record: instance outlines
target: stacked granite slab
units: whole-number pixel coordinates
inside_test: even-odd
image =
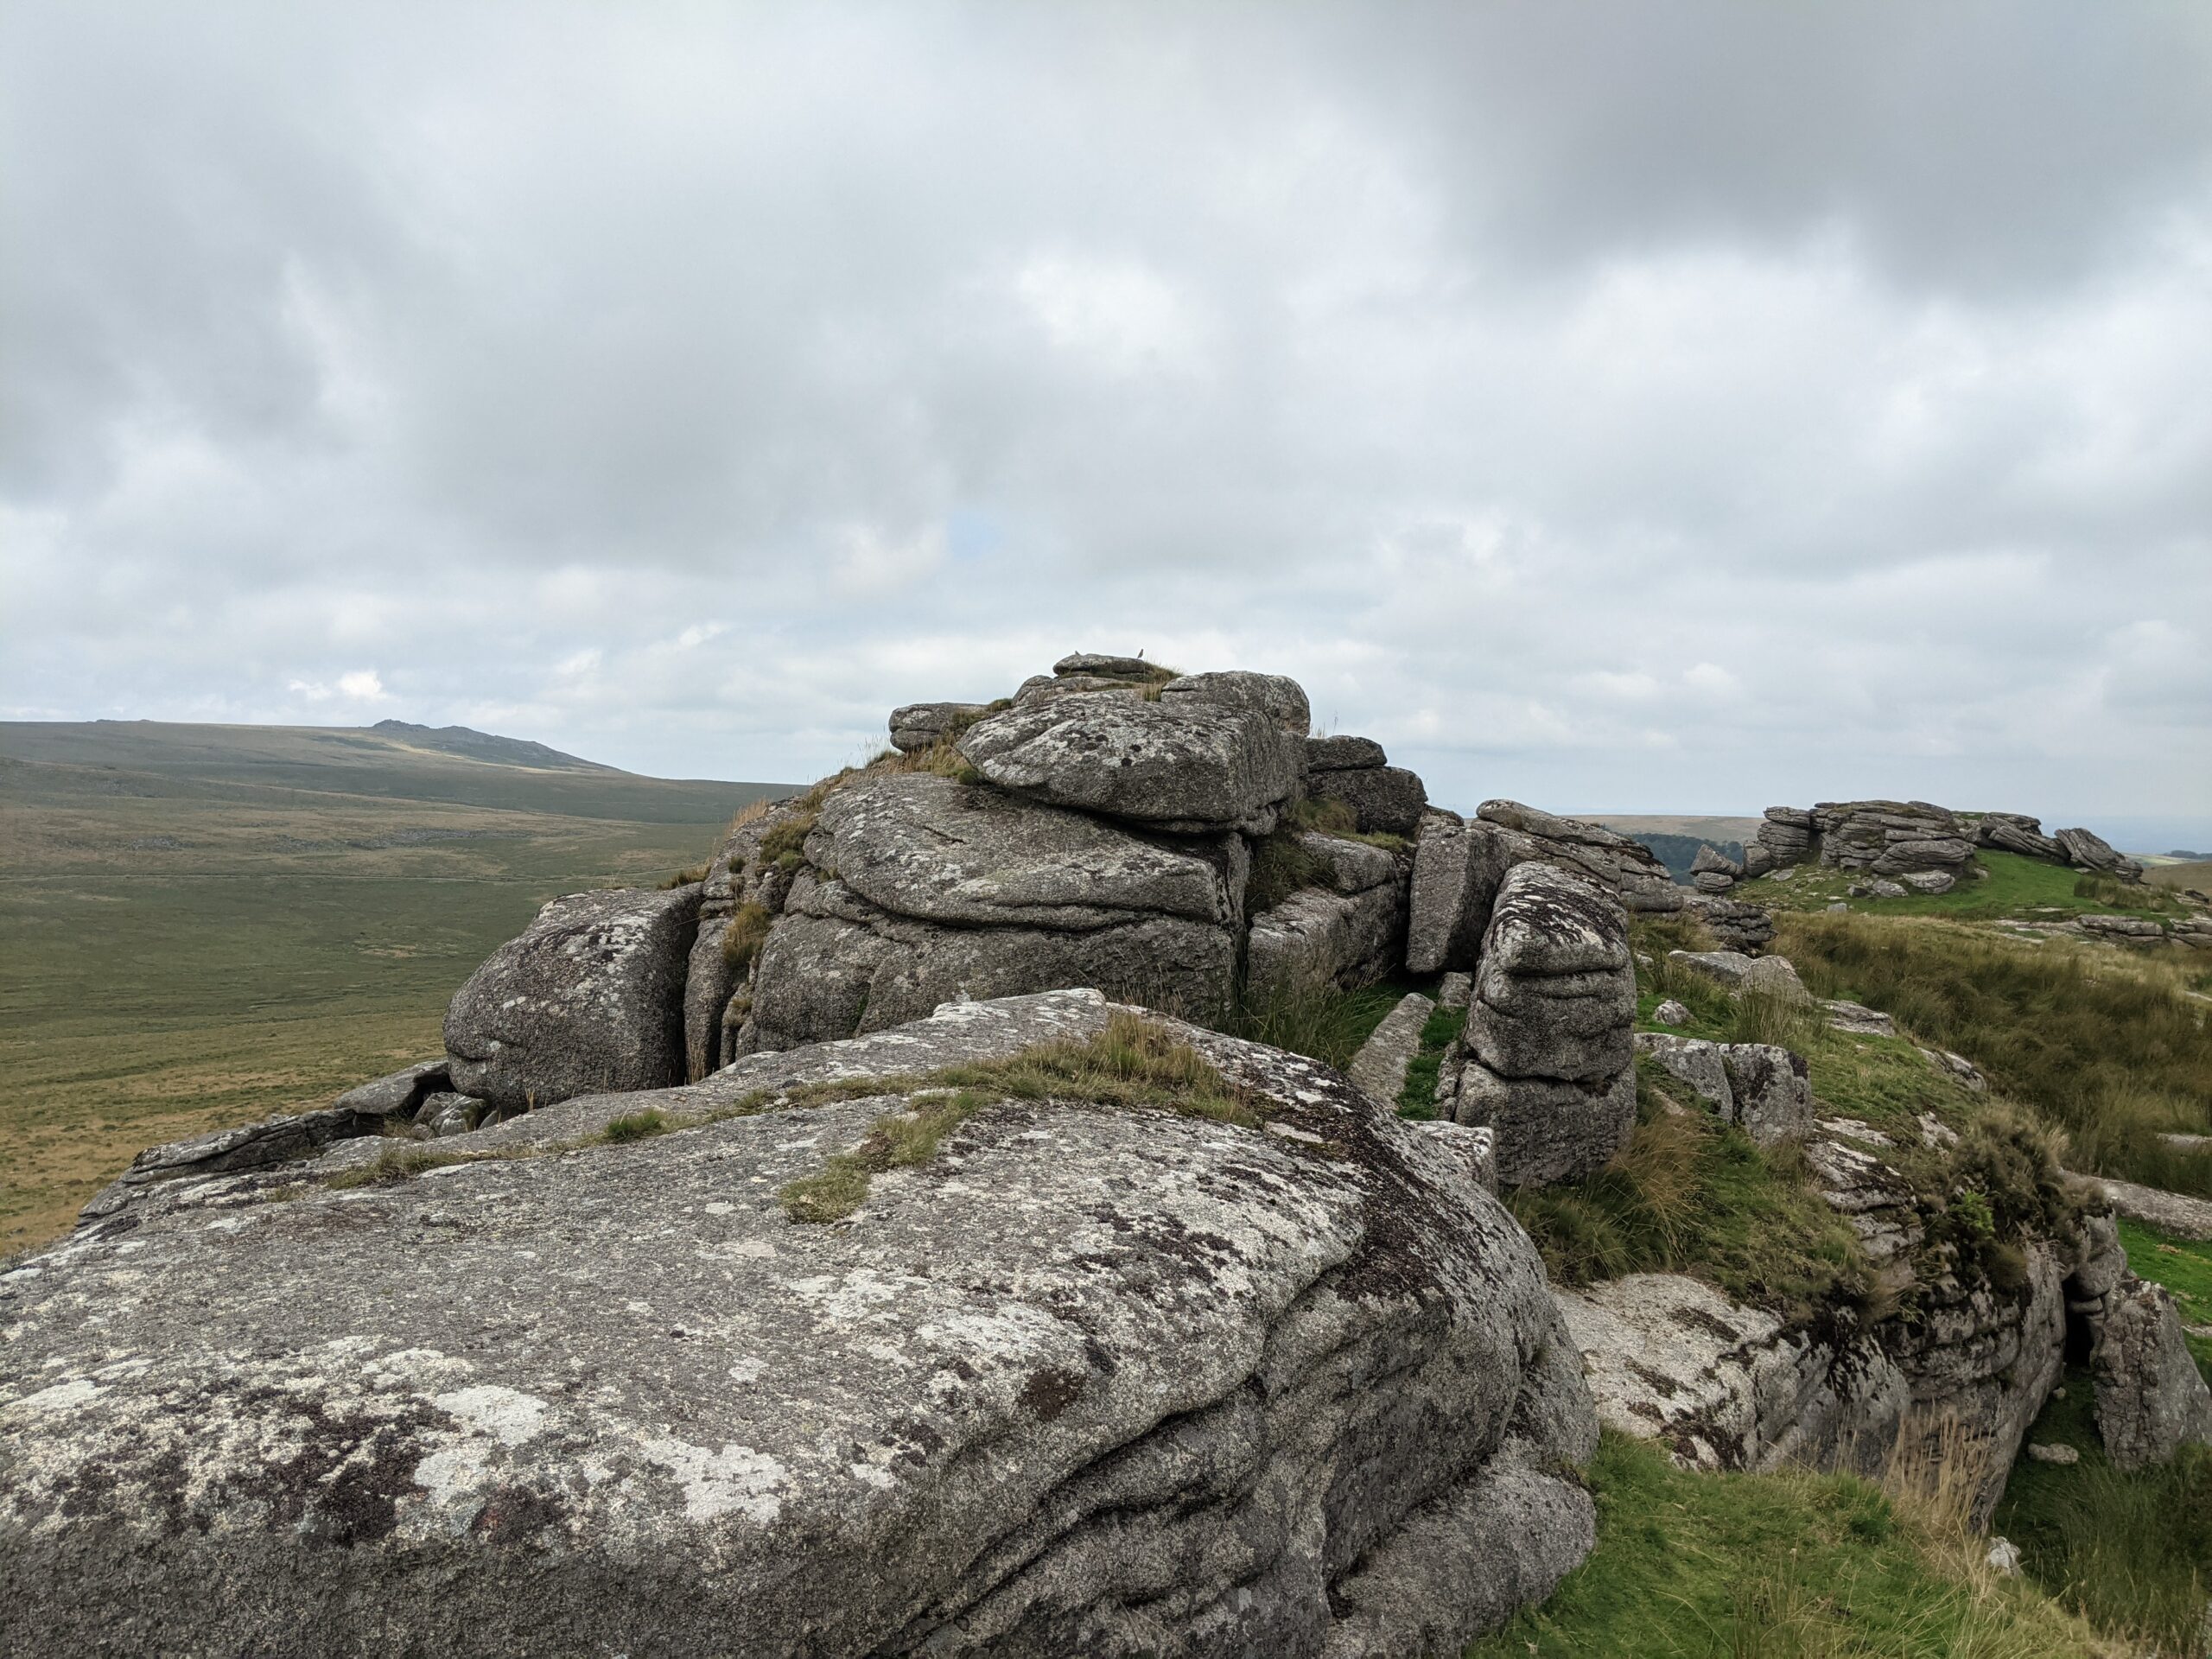
[[[1356,735],[1310,738],[1305,747],[1306,793],[1314,800],[1342,802],[1351,810],[1360,833],[1389,835],[1410,839],[1416,835],[1428,804],[1425,786],[1418,775],[1407,769],[1389,766],[1381,744]]]
[[[1593,882],[1546,863],[1530,861],[1513,867],[1500,881],[1485,931],[1463,1039],[1465,1059],[1451,1094],[1455,1122],[1495,1131],[1497,1177],[1505,1185],[1580,1179],[1602,1166],[1620,1150],[1634,1124],[1636,1093],[1631,1035],[1636,993],[1624,910]]]
[[[2045,836],[2037,817],[2012,812],[1956,812],[1926,802],[1864,801],[1821,803],[1810,809],[1769,807],[1756,840],[1758,868],[1746,868],[1750,875],[1812,861],[1897,881],[1914,875],[1960,877],[1977,849],[1996,849],[2131,880],[2140,880],[2143,867],[2085,829],[2067,829]],[[1923,891],[1942,889],[1924,882],[1914,882]]]

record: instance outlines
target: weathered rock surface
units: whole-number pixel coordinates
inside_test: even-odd
[[[1387,754],[1382,745],[1370,739],[1349,734],[1308,738],[1305,750],[1306,765],[1310,772],[1363,769],[1380,767],[1387,765]]]
[[[1694,890],[1682,893],[1682,907],[1694,915],[1723,948],[1739,953],[1756,954],[1772,940],[1775,930],[1770,914],[1760,905]]]
[[[2169,1461],[2183,1443],[2212,1444],[2212,1395],[2189,1350],[2171,1294],[2163,1286],[2130,1278],[2104,1300],[2101,1338],[2093,1357],[2097,1427],[2113,1466],[2126,1471]]]
[[[1803,1138],[1814,1121],[1808,1061],[1785,1047],[1763,1044],[1719,1045],[1732,1098],[1723,1111],[1724,1120],[1740,1124],[1756,1144],[1764,1147]]]
[[[1226,1016],[1234,988],[1236,941],[1229,928],[1185,918],[1153,917],[1077,932],[1047,928],[950,926],[903,918],[868,903],[839,880],[823,880],[802,870],[781,919],[766,938],[754,976],[749,1012],[734,1048],[740,1054],[842,1039],[921,1019],[943,1002],[1024,994],[1048,988],[1089,986],[1214,1024]]]
[[[1404,1086],[1408,1065],[1418,1051],[1422,1028],[1437,1005],[1432,998],[1414,992],[1403,997],[1379,1024],[1351,1061],[1346,1075],[1353,1084],[1384,1109],[1394,1110]]]
[[[1142,658],[1110,653],[1074,652],[1063,657],[1053,664],[1053,675],[1058,677],[1082,677],[1144,681],[1154,677],[1162,671],[1154,664],[1147,663]]]
[[[931,748],[986,714],[989,705],[972,702],[939,702],[901,706],[892,712],[888,723],[892,745],[904,753],[913,753]]]
[[[1962,1459],[1975,1485],[1970,1516],[1980,1525],[1994,1508],[2027,1429],[2063,1370],[2064,1325],[2058,1264],[2048,1247],[2030,1247],[2025,1287],[2012,1296],[1950,1280],[1927,1287],[1928,1313],[1911,1326],[1893,1319],[1866,1328],[1848,1314],[1808,1326],[1786,1326],[1765,1311],[1734,1305],[1704,1284],[1679,1275],[1634,1274],[1585,1290],[1555,1292],[1605,1422],[1625,1433],[1661,1440],[1690,1466],[1764,1471],[1794,1464],[1880,1476],[1900,1453],[1914,1466]]]
[[[1303,748],[1311,724],[1310,707],[1304,689],[1288,677],[1245,671],[1220,671],[1182,676],[1161,686],[1160,701],[1169,706],[1200,702],[1251,710],[1263,715]]]
[[[1012,792],[1055,804],[1193,833],[1238,830],[1264,834],[1296,783],[1296,763],[1292,740],[1266,715],[1256,709],[1197,699],[1152,702],[1129,697],[1078,697],[995,714],[973,725],[957,740],[960,751],[990,782]]]
[[[259,1122],[213,1132],[143,1150],[121,1175],[87,1203],[83,1214],[106,1217],[122,1212],[156,1185],[282,1166],[311,1157],[337,1141],[360,1136],[379,1137],[391,1120],[412,1121],[424,1101],[448,1086],[448,1064],[442,1059],[417,1064],[354,1087],[340,1095],[330,1107],[302,1114],[276,1116]]]
[[[1226,925],[1238,913],[1242,893],[1231,893],[1222,865],[1189,849],[1142,838],[1101,818],[927,774],[906,774],[857,782],[829,795],[806,848],[809,862],[836,874],[855,894],[886,911],[917,919],[971,926],[1027,925],[1084,931],[1153,915]]]
[[[1722,985],[1735,993],[1757,992],[1796,1002],[1811,1002],[1811,998],[1788,958],[1778,957],[1751,957],[1734,951],[1691,952],[1672,950],[1669,954],[1671,962]]]
[[[906,1103],[900,1092],[722,1121],[631,1144],[462,1164],[406,1182],[256,1203],[256,1175],[122,1232],[96,1225],[0,1281],[0,1623],[61,1651],[409,1653],[1394,1655],[1451,1649],[1548,1589],[1591,1546],[1591,1500],[1559,1471],[1593,1449],[1595,1423],[1533,1247],[1439,1135],[1392,1120],[1325,1068],[1205,1032],[1181,1033],[1263,1105],[1270,1130],[1056,1101],[985,1106],[922,1168],[880,1175],[849,1224],[791,1222],[773,1196]],[[581,1100],[442,1144],[462,1153],[602,1111]],[[884,1033],[829,1063],[909,1071],[918,1056]],[[710,1094],[721,1081],[613,1101],[629,1109]],[[379,1271],[333,1273],[335,1249]]]
[[[1771,1045],[1719,1043],[1668,1033],[1637,1033],[1633,1039],[1636,1052],[1650,1057],[1713,1105],[1722,1122],[1740,1124],[1755,1142],[1764,1147],[1804,1137],[1814,1120],[1808,1061],[1785,1048]]]
[[[1885,1013],[1849,1001],[1822,1000],[1821,1006],[1828,1023],[1833,1028],[1854,1034],[1891,1037],[1897,1034],[1894,1019]]]
[[[1501,882],[1484,940],[1463,1039],[1469,1056],[1457,1090],[1456,1121],[1497,1130],[1499,1179],[1509,1185],[1576,1179],[1600,1166],[1618,1151],[1634,1122],[1633,1035],[1635,988],[1624,913],[1613,899],[1588,881],[1544,863],[1516,865]]]
[[[2119,1214],[2143,1223],[2177,1237],[2196,1241],[2212,1240],[2212,1201],[2115,1179],[2086,1176]]]
[[[1252,918],[1247,942],[1246,974],[1248,986],[1263,994],[1280,995],[1369,984],[1388,976],[1401,957],[1405,932],[1404,890],[1392,881],[1348,893],[1318,888],[1305,888]]]
[[[1352,810],[1359,832],[1413,837],[1418,834],[1428,804],[1425,786],[1418,775],[1406,769],[1385,766],[1319,771],[1309,775],[1306,792],[1315,799],[1341,801]]]
[[[601,1090],[658,1088],[684,1080],[683,1004],[687,967],[701,901],[699,884],[666,890],[614,890],[568,895],[546,904],[525,933],[499,947],[467,982],[448,1007],[443,1030],[454,1089],[505,1109],[526,1109]]]
[[[1991,848],[2053,862],[2067,862],[2064,850],[2056,838],[2041,834],[2039,820],[2031,816],[1988,811],[1963,820],[1968,823],[1977,848]]]
[[[2057,830],[2055,836],[2069,865],[2092,872],[2110,873],[2125,880],[2139,880],[2142,867],[2133,860],[2125,858],[2101,837],[2083,827]]]
[[[770,836],[801,840],[812,815],[800,797],[772,804],[734,826],[709,868],[702,887],[697,931],[687,966],[683,1011],[687,1078],[695,1082],[728,1059],[749,999],[746,983],[764,931],[785,905],[800,859],[796,848],[772,859],[766,855]],[[737,941],[728,936],[733,925],[746,931]]]
[[[1532,855],[1594,880],[1630,911],[1670,912],[1681,906],[1685,896],[1663,863],[1644,845],[1599,825],[1546,812],[1510,800],[1496,799],[1484,802],[1478,810],[1478,820],[1495,823],[1529,838],[1534,843]]]

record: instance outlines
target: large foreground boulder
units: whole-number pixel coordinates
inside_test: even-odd
[[[2094,1402],[2098,1431],[2113,1465],[2125,1471],[2165,1462],[2185,1443],[2212,1444],[2212,1395],[2188,1347],[2171,1294],[2164,1287],[2129,1276],[2102,1299],[2101,1329],[2094,1356]]]
[[[448,1007],[443,1029],[453,1090],[506,1110],[531,1109],[592,1091],[659,1088],[684,1080],[683,1001],[687,964],[701,904],[701,886],[694,883],[664,890],[616,889],[569,895],[547,903],[525,932],[499,948],[465,983]]]
[[[1591,1547],[1592,1504],[1568,1471],[1593,1450],[1596,1421],[1532,1245],[1443,1136],[1395,1121],[1321,1065],[1182,1026],[1135,1027],[1144,1042],[1185,1045],[1221,1072],[1244,1123],[1099,1103],[1077,1084],[1020,1099],[921,1094],[912,1073],[952,1062],[986,1067],[1041,1038],[1081,1042],[1117,1016],[1093,993],[950,1008],[919,1027],[794,1054],[754,1056],[702,1085],[576,1101],[436,1144],[467,1161],[369,1186],[246,1174],[203,1183],[125,1232],[100,1224],[0,1280],[0,1626],[60,1652],[389,1654],[1376,1656],[1449,1651],[1548,1591]],[[876,1172],[835,1225],[797,1219],[781,1191],[851,1158]],[[932,1158],[870,1154],[954,1104]],[[833,1077],[859,1096],[779,1103],[748,1091]],[[674,1132],[607,1137],[657,1107]]]

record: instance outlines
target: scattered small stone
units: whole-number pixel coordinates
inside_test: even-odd
[[[1917,1122],[1923,1145],[1928,1148],[1945,1147],[1957,1145],[1960,1138],[1957,1133],[1943,1123],[1930,1112],[1918,1115]]]
[[[2000,1576],[2018,1577],[2022,1575],[2022,1560],[2017,1546],[2003,1536],[1995,1536],[1991,1540],[1986,1557],[1987,1565]]]
[[[2027,1447],[2028,1456],[2037,1462],[2059,1465],[2073,1465],[2080,1461],[2080,1452],[2073,1446],[2058,1442],[2031,1443]]]
[[[1669,998],[1661,1002],[1654,1010],[1652,1017],[1656,1023],[1669,1027],[1679,1027],[1688,1023],[1691,1016],[1690,1012],[1680,1001]]]

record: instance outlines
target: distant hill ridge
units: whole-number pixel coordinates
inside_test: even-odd
[[[386,718],[369,729],[414,746],[493,763],[546,769],[614,772],[620,769],[584,760],[535,741],[486,734],[459,725],[435,728]]]

